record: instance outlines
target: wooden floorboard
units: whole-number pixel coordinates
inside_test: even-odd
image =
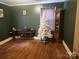
[[[31,39],[33,40],[31,40],[23,39],[25,40],[21,39],[12,39],[12,40],[0,46],[0,59],[70,59],[66,51],[61,43],[57,43],[53,42],[54,43],[50,42],[46,44],[45,44],[42,42]]]

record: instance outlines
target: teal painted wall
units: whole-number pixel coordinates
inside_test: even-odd
[[[9,37],[9,34],[8,33],[10,29],[10,27],[12,23],[11,15],[10,11],[10,7],[6,6],[2,4],[0,4],[0,9],[3,9],[4,13],[4,17],[2,18],[0,18],[0,41],[4,39]]]
[[[65,3],[64,5],[65,11],[64,24],[64,40],[72,52],[73,49],[73,47],[74,35],[75,23],[76,15],[76,3],[77,5],[76,0],[70,0],[66,2]]]
[[[14,16],[13,21],[14,19],[14,25],[16,28],[20,28],[21,29],[33,27],[37,30],[39,28],[40,18],[40,13],[36,13],[35,8],[37,8],[35,7],[40,5],[28,5],[29,6],[25,5],[23,6],[14,6],[11,8],[13,13],[13,18]],[[42,4],[39,6],[46,7],[56,7],[54,6],[58,7],[63,8],[64,4],[63,2],[59,3],[55,3],[47,4]],[[22,10],[25,9],[27,10],[27,15],[23,16],[25,15],[22,15]]]
[[[15,6],[11,7],[0,4],[0,9],[1,7],[4,11],[4,18],[0,18],[0,41],[8,37],[9,37],[8,31],[9,31],[12,26],[16,26],[14,27],[19,28],[21,29],[33,27],[37,30],[39,28],[40,18],[40,13],[36,13],[35,8],[36,6],[40,6],[38,5],[31,5],[25,6],[27,5],[23,6]],[[71,0],[69,1],[64,3],[60,2],[62,3],[57,3],[45,4],[41,4],[42,7],[53,7],[57,6],[55,7],[65,8],[66,12],[65,10],[64,24],[64,40],[72,52],[73,48],[73,44],[74,32],[75,25],[76,11],[76,0]],[[22,13],[22,9],[23,10],[26,9],[27,11],[27,15],[24,16]]]

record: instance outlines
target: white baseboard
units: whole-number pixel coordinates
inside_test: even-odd
[[[11,37],[8,38],[0,42],[0,46],[1,45],[11,40],[13,38]]]
[[[68,47],[64,40],[62,41],[64,48],[65,46],[65,48],[71,59],[72,59],[71,55],[72,57],[72,53]]]

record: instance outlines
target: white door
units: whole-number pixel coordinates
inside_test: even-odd
[[[74,38],[74,48],[75,50],[78,54],[79,56],[79,0],[77,0],[77,6],[76,19],[75,29]]]

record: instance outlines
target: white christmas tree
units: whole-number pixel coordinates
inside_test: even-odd
[[[38,34],[37,37],[33,37],[38,40],[43,40],[44,37],[52,38],[52,36],[48,23],[46,18],[45,17],[41,17],[40,21],[40,25],[38,30]]]

